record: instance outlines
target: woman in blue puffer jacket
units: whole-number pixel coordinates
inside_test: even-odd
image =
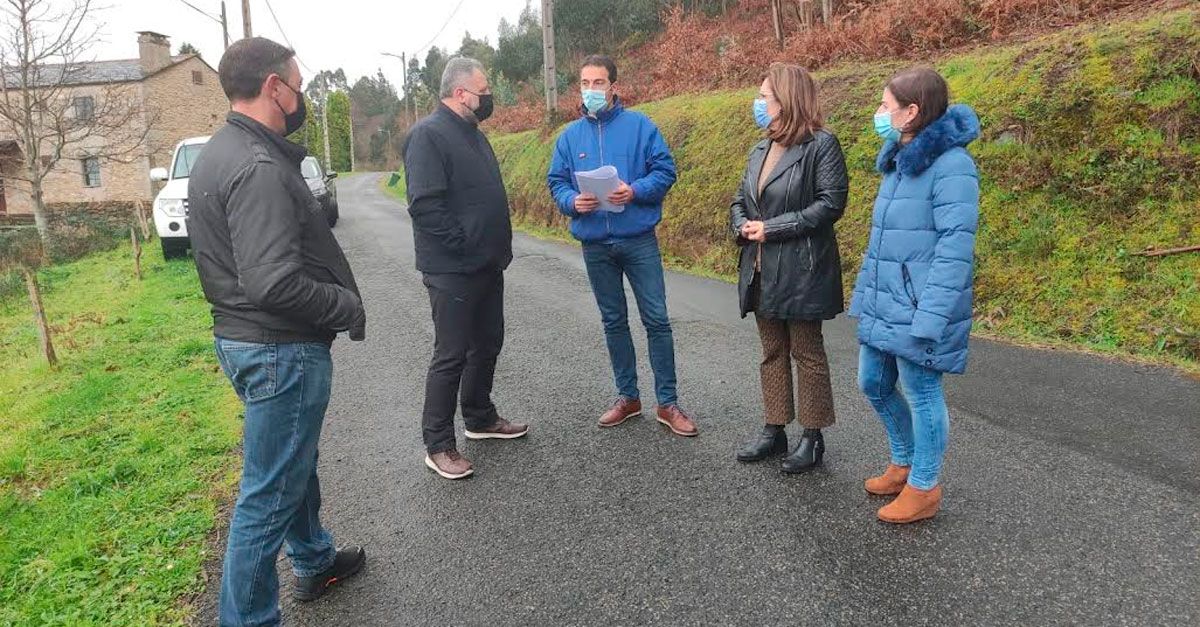
[[[885,522],[906,523],[932,517],[940,507],[942,492],[938,480],[947,441],[949,418],[941,381],[944,373],[961,373],[965,370],[972,317],[974,247],[978,216],[979,183],[975,163],[965,147],[979,135],[980,125],[975,113],[965,105],[948,106],[948,88],[943,78],[932,69],[917,68],[900,73],[888,82],[875,118],[875,129],[886,140],[876,162],[883,177],[874,207],[869,243],[852,297],[849,315],[858,318],[858,338],[860,342],[859,385],[886,427],[892,458],[885,472],[864,482],[868,493],[899,496],[877,512]]]

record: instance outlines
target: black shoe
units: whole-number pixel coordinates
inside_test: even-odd
[[[736,455],[737,460],[743,462],[754,462],[763,460],[771,456],[785,454],[788,448],[787,437],[783,429],[778,429],[768,426],[750,440],[745,445]]]
[[[308,577],[297,577],[293,588],[292,595],[296,600],[306,602],[318,599],[335,583],[350,578],[359,572],[365,563],[365,550],[359,545],[338,550],[333,565],[325,571],[316,576]]]
[[[818,431],[806,430],[800,442],[793,452],[782,461],[782,471],[791,474],[803,473],[812,469],[822,463],[825,447],[822,434]]]

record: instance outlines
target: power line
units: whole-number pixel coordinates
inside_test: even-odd
[[[223,22],[220,19],[208,13],[194,5],[186,0],[178,0],[180,2],[196,11],[197,12],[220,24]]]
[[[286,44],[294,51],[295,47],[291,43],[275,13],[271,4],[270,0],[264,0],[271,16]],[[311,75],[317,74],[310,69],[302,60],[297,53],[295,57],[304,70]]]
[[[441,27],[430,41],[420,48],[414,53],[414,58],[418,58],[419,54],[431,46],[444,31],[454,17],[465,0],[460,0],[447,18]]]

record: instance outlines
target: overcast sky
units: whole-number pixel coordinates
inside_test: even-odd
[[[400,84],[400,61],[382,56],[380,52],[407,52],[410,56],[431,41],[443,49],[457,50],[466,31],[476,38],[486,37],[495,46],[500,18],[515,22],[527,0],[463,0],[452,18],[451,14],[461,0],[270,0],[283,31],[310,72],[343,67],[350,82],[381,67],[393,84]],[[196,46],[207,61],[216,68],[223,49],[220,25],[188,7],[182,0],[98,0],[109,7],[95,15],[103,36],[91,53],[97,59],[137,58],[136,32],[148,29],[170,36],[173,54],[184,41]],[[250,0],[253,33],[284,43],[284,38],[268,10],[267,0]],[[231,41],[242,37],[241,0],[226,0]],[[216,17],[220,15],[220,0],[187,0]],[[447,23],[440,35],[434,36]]]

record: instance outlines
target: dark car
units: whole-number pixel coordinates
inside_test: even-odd
[[[318,159],[312,156],[307,156],[301,163],[301,173],[314,197],[318,200],[325,214],[330,227],[336,226],[339,216],[339,210],[334,180],[337,176],[337,172],[325,173]]]

